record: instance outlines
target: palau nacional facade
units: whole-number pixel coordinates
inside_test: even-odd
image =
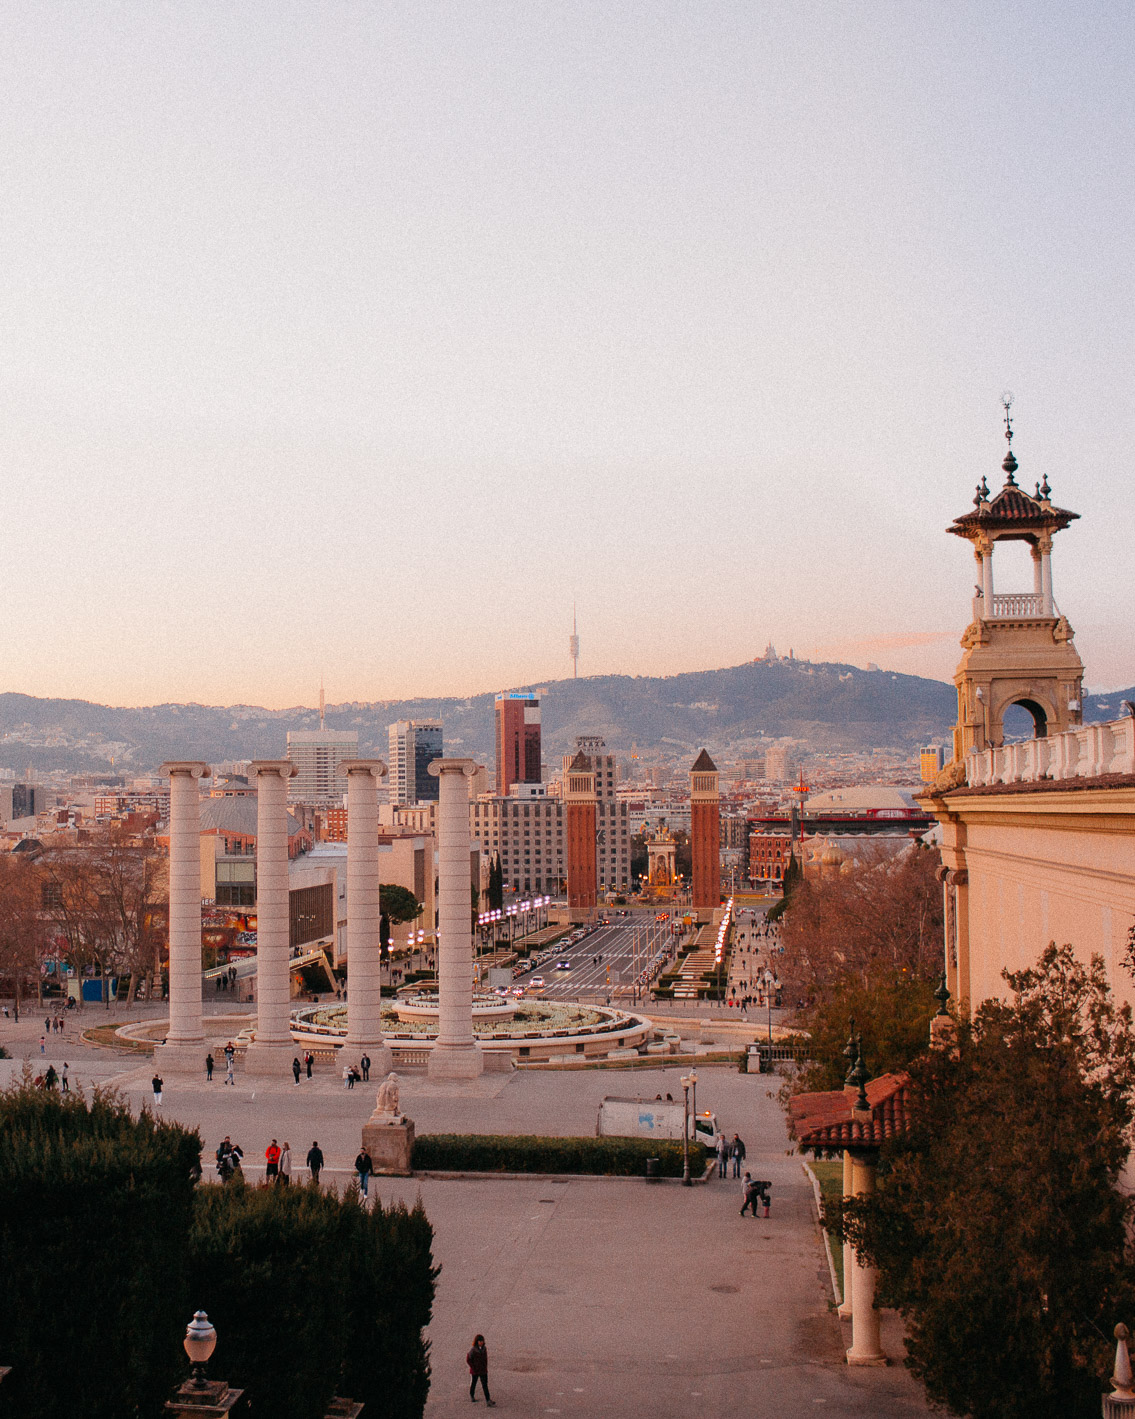
[[[954,677],[958,703],[952,760],[922,797],[941,823],[947,984],[956,1001],[971,1011],[987,998],[1008,993],[1000,972],[1033,966],[1048,942],[1071,943],[1080,959],[1102,955],[1115,996],[1135,1004],[1135,982],[1122,964],[1135,916],[1135,717],[1087,726],[1082,725],[1082,667],[1069,622],[1053,598],[1052,540],[1079,516],[1053,504],[1047,479],[1030,495],[1020,485],[1011,444],[1003,465],[1005,484],[993,496],[983,478],[972,508],[947,530],[972,543],[978,571],[971,620],[962,638],[963,655]],[[994,586],[994,559],[999,544],[1024,541],[1032,556],[1033,588],[999,593]],[[1034,722],[1034,738],[1007,746],[1003,741],[1003,715],[1012,706],[1023,706]]]

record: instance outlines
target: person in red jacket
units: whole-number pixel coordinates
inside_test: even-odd
[[[279,1163],[281,1152],[276,1139],[273,1138],[265,1151],[266,1165],[265,1181],[273,1181],[279,1177]]]
[[[476,1387],[478,1379],[480,1380],[487,1406],[495,1408],[495,1403],[490,1396],[487,1381],[487,1349],[483,1335],[477,1334],[467,1356],[467,1361],[471,1377],[470,1394],[471,1401],[476,1402]]]

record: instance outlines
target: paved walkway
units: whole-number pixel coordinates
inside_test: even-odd
[[[905,1419],[930,1413],[904,1369],[849,1370],[842,1358],[850,1333],[830,1309],[830,1285],[809,1184],[785,1134],[773,1079],[699,1067],[698,1105],[715,1110],[728,1132],[739,1131],[749,1147],[746,1165],[773,1183],[770,1219],[741,1219],[739,1185],[729,1179],[688,1188],[634,1179],[542,1181],[407,1179],[376,1182],[382,1200],[422,1198],[436,1232],[435,1257],[442,1267],[430,1336],[434,1376],[427,1419],[444,1419],[470,1407],[464,1355],[477,1330],[489,1340],[491,1388],[501,1411],[525,1416],[560,1414],[587,1419],[689,1419],[690,1412],[781,1419],[820,1412],[857,1419]],[[328,1157],[330,1181],[344,1183],[374,1101],[374,1083],[349,1092],[327,1066],[310,1083],[239,1076],[237,1086],[169,1078],[162,1113],[201,1128],[207,1160],[226,1131],[244,1146],[250,1180],[262,1176],[263,1149],[271,1137],[290,1140],[297,1163],[317,1136]],[[432,1083],[418,1072],[403,1075],[402,1103],[420,1131],[594,1133],[597,1105],[605,1094],[682,1096],[677,1068],[652,1071],[525,1072],[483,1078],[468,1085]],[[77,1081],[114,1083],[136,1107],[150,1100],[151,1063],[48,1037],[49,1059],[67,1058]],[[0,1041],[41,1067],[34,1015],[18,1029],[0,1021]],[[0,1062],[0,1084],[23,1067],[20,1058]],[[892,1323],[887,1332],[893,1354],[902,1352]]]

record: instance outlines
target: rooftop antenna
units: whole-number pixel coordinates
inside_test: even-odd
[[[325,727],[325,698],[323,678],[321,673],[319,700],[319,709],[320,731],[324,731]]]
[[[1014,397],[1012,391],[1003,391],[1000,401],[1004,410],[1005,434],[1008,445],[1008,451],[1002,465],[1003,469],[1008,475],[1007,485],[1015,485],[1014,473],[1019,466],[1012,450],[1012,444],[1013,432],[1010,412]]]
[[[569,642],[570,655],[573,663],[573,679],[578,677],[579,639],[577,632],[576,605],[573,601],[573,627]]]

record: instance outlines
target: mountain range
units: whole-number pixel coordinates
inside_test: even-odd
[[[541,685],[544,761],[554,764],[580,734],[601,734],[614,752],[629,753],[634,745],[646,761],[692,756],[702,746],[725,759],[757,751],[762,742],[790,737],[820,751],[887,749],[913,751],[919,744],[946,741],[956,713],[954,685],[919,677],[838,664],[779,658],[665,677],[600,676],[561,680]],[[112,707],[81,700],[39,698],[17,693],[0,693],[0,767],[21,774],[30,767],[38,771],[145,773],[167,759],[201,758],[209,762],[284,755],[287,731],[317,729],[318,711],[304,707],[275,710],[245,705],[166,704],[137,708]],[[326,707],[326,728],[358,731],[361,753],[387,755],[387,726],[398,719],[442,719],[447,753],[493,762],[494,692],[468,698],[439,698],[340,704]],[[1113,718],[1122,712],[1122,698],[1135,699],[1135,689],[1084,697],[1085,721]]]

